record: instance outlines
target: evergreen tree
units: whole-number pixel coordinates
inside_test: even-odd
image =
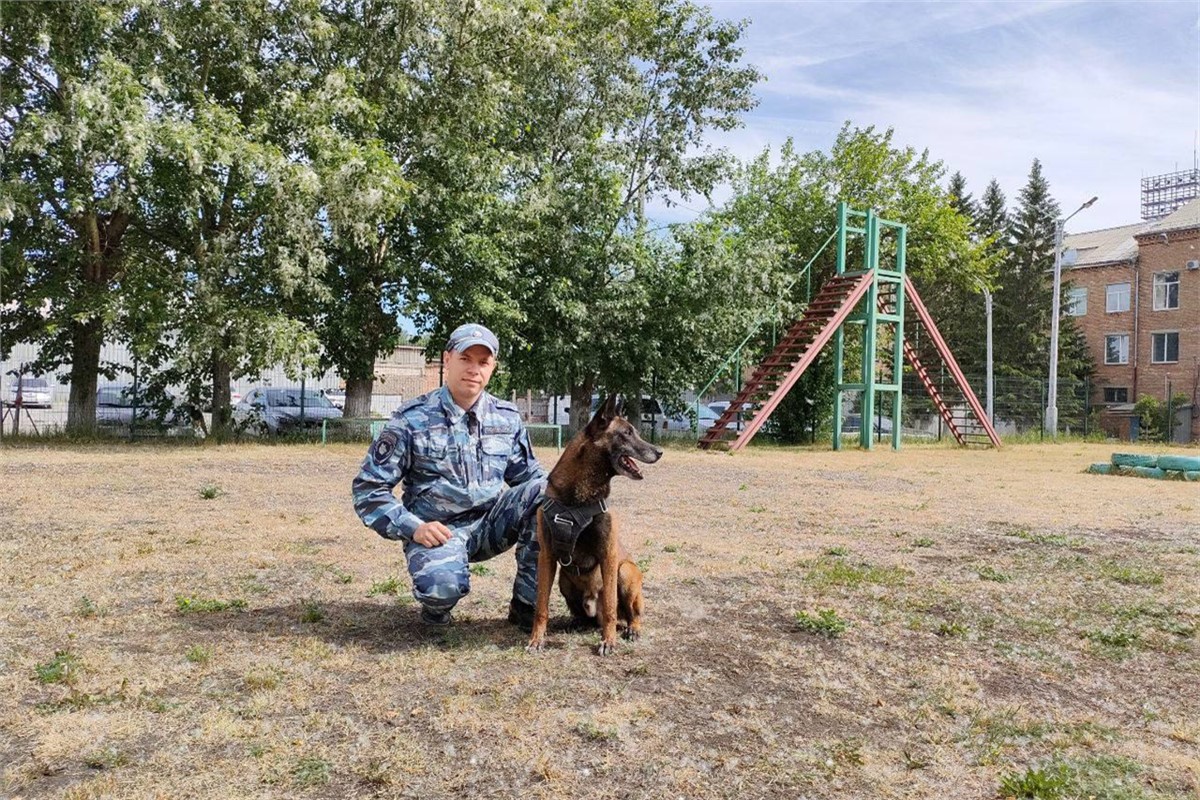
[[[982,290],[987,278],[981,275],[981,284],[968,286],[952,283],[938,283],[930,285],[923,296],[937,323],[940,332],[950,347],[965,374],[982,396],[986,354],[985,323],[985,303]],[[974,228],[978,206],[967,189],[965,176],[956,171],[950,178],[946,193],[948,204]],[[956,252],[948,256],[951,260],[962,258]],[[977,242],[982,238],[973,232],[972,239]]]
[[[1009,218],[1007,227],[1008,255],[1003,261],[995,305],[995,371],[1000,376],[1023,379],[1024,389],[1000,387],[1001,402],[1027,423],[1040,417],[1045,401],[1045,382],[1048,372],[1052,306],[1055,227],[1061,209],[1051,195],[1039,161],[1035,158],[1026,184],[1018,196],[1018,207]],[[1060,322],[1059,377],[1059,417],[1066,417],[1076,411],[1072,385],[1087,378],[1093,370],[1082,335],[1072,318],[1062,317]],[[990,185],[984,204],[984,225],[999,222],[993,190]],[[1032,386],[1040,387],[1035,395]]]
[[[1010,217],[1007,235],[1010,243],[1008,256],[1002,264],[999,289],[996,295],[995,316],[997,335],[995,342],[996,372],[1003,375],[1037,378],[1045,376],[1047,368],[1051,302],[1051,278],[1055,224],[1060,209],[1051,194],[1039,160],[1034,159],[1026,184],[1018,195],[1018,206]]]
[[[997,181],[993,179],[987,186],[979,204],[976,206],[974,215],[975,229],[982,241],[992,240],[990,247],[995,251],[999,251],[1006,247],[1009,222],[1006,206],[1006,198]]]
[[[961,214],[971,219],[975,218],[977,214],[977,206],[970,193],[966,191],[966,178],[957,170],[950,179],[947,191],[949,201],[952,207]]]

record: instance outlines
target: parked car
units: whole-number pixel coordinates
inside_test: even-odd
[[[329,389],[321,389],[320,392],[334,407],[344,410],[346,395],[345,389],[327,388]]]
[[[317,428],[327,419],[341,419],[342,413],[320,391],[312,389],[278,388],[259,387],[250,390],[233,410],[234,423],[249,432],[276,435]]]
[[[137,398],[137,430],[144,432],[153,432],[171,436],[188,435],[192,432],[191,420],[177,408],[175,398],[168,394],[155,398],[141,396]],[[98,429],[120,434],[129,433],[134,417],[135,396],[132,385],[124,384],[101,385],[97,391],[96,418]]]
[[[857,413],[851,413],[844,417],[842,428],[842,433],[858,433],[862,427],[862,421],[861,414]],[[891,418],[884,416],[875,416],[873,428],[876,435],[890,435],[893,430],[893,424]]]
[[[663,430],[672,431],[692,431],[691,408],[686,412],[667,416],[660,425]],[[702,405],[696,411],[696,430],[701,432],[707,430],[718,422],[719,416],[710,407]]]
[[[726,411],[731,404],[731,401],[716,401],[709,403],[707,407],[715,413],[718,417]]]
[[[18,387],[18,379],[20,383],[21,401],[23,406],[31,408],[51,408],[53,397],[53,389],[48,380],[41,377],[23,376],[19,378],[13,377],[8,381],[6,402],[15,406],[17,401]]]

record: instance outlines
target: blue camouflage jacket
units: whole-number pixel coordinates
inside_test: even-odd
[[[444,387],[411,400],[396,410],[371,447],[352,486],[354,507],[364,524],[386,538],[411,541],[414,531],[422,522],[439,521],[454,529],[483,519],[507,484],[513,487],[546,475],[536,458],[517,407],[484,391],[470,410],[464,411],[454,403],[448,389]],[[398,501],[392,490],[403,481],[403,495]]]

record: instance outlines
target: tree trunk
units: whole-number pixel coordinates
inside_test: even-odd
[[[93,317],[84,321],[71,321],[71,335],[72,347],[67,429],[73,432],[90,432],[96,428],[96,400],[100,352],[103,340],[103,320],[99,317]]]
[[[583,382],[572,387],[571,392],[570,420],[572,431],[578,431],[583,429],[591,419],[591,399],[595,383],[595,377],[590,375]]]
[[[211,434],[218,441],[228,438],[232,432],[232,411],[230,403],[231,396],[230,385],[231,366],[226,356],[220,351],[214,350],[212,357],[213,403]]]
[[[346,386],[346,393],[343,414],[344,418],[365,418],[370,416],[371,404],[373,389],[373,377],[362,379],[347,378],[345,382]]]

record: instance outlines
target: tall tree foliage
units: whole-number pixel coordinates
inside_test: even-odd
[[[162,65],[168,90],[162,104],[171,111],[169,135],[153,160],[161,189],[146,213],[146,229],[157,250],[143,263],[166,262],[172,282],[173,312],[165,322],[175,346],[171,379],[187,387],[192,404],[212,404],[214,433],[223,436],[230,421],[230,381],[281,362],[294,374],[315,368],[316,338],[297,317],[307,299],[320,292],[318,280],[325,263],[316,219],[321,187],[313,166],[297,156],[295,142],[329,110],[311,99],[313,87],[336,86],[331,70],[321,73],[304,67],[296,58],[327,33],[311,3],[273,4],[260,0],[226,4],[163,3],[160,34],[171,44]]]
[[[346,87],[360,105],[361,113],[332,115],[329,127],[311,140],[307,149],[325,177],[327,297],[317,308],[317,325],[327,360],[347,381],[347,414],[364,416],[369,406],[375,356],[393,349],[401,336],[395,318],[402,310],[419,317],[424,327],[437,328],[443,317],[477,316],[493,321],[509,290],[504,281],[506,256],[502,247],[506,221],[498,212],[506,187],[504,170],[519,132],[529,121],[512,99],[527,79],[528,56],[551,43],[539,20],[540,5],[499,2],[327,2],[325,6],[335,30],[326,58],[341,66]]]
[[[1018,195],[1017,206],[1009,216],[1007,257],[1003,262],[996,299],[995,319],[997,331],[995,354],[997,374],[1044,382],[1048,373],[1050,330],[1052,308],[1055,223],[1060,214],[1060,207],[1052,197],[1039,160],[1034,159],[1027,182]],[[1060,319],[1059,379],[1079,381],[1088,377],[1093,370],[1081,332],[1072,318],[1064,316]],[[1036,419],[1042,409],[1029,398],[1011,397],[1006,400],[1010,406],[1024,406],[1027,420]],[[1060,392],[1060,409],[1070,411],[1070,394]]]
[[[69,428],[94,425],[97,374],[114,375],[99,359],[104,340],[126,340],[147,365],[169,367],[169,381],[186,385],[194,405],[216,399],[218,428],[228,417],[229,378],[281,360],[311,359],[313,337],[286,312],[289,300],[322,262],[316,237],[314,180],[278,137],[288,91],[302,77],[288,56],[316,32],[303,4],[81,3],[32,3],[6,6],[3,18],[6,219],[3,323],[9,343],[20,340],[40,343],[39,371],[70,366]]]
[[[836,206],[842,200],[855,209],[873,208],[884,218],[905,223],[908,227],[906,267],[924,295],[934,295],[936,287],[951,287],[960,293],[970,291],[988,278],[991,265],[973,241],[970,221],[957,212],[939,182],[944,172],[941,164],[912,149],[894,146],[892,130],[858,129],[846,124],[828,152],[797,153],[789,140],[774,159],[768,150],[738,172],[733,199],[702,224],[715,225],[727,232],[724,244],[731,252],[748,251],[760,254],[758,279],[738,286],[745,303],[759,312],[741,316],[747,327],[762,318],[781,326],[796,316],[807,299],[809,281],[798,272],[836,228]],[[789,428],[778,432],[786,438],[799,438],[815,419],[826,420],[832,397],[832,369],[817,368],[794,388],[781,408],[781,421]],[[813,265],[812,287],[814,292],[835,270],[833,241]],[[744,362],[752,365],[770,343],[769,337],[760,333],[760,349],[749,353]],[[861,357],[851,336],[848,362]],[[731,348],[737,339],[722,343]]]
[[[155,15],[128,3],[30,3],[6,4],[0,20],[0,139],[4,151],[0,216],[5,224],[2,241],[4,302],[0,306],[0,328],[6,353],[13,343],[27,340],[42,345],[34,372],[50,372],[69,364],[70,390],[67,426],[78,430],[94,426],[96,390],[105,331],[116,312],[116,288],[136,249],[136,223],[151,185],[148,161],[165,136],[163,116],[156,100],[161,39],[154,34]]]
[[[719,177],[726,159],[704,144],[707,131],[737,126],[740,113],[751,106],[755,70],[739,65],[741,25],[716,21],[706,10],[679,0],[636,0],[632,2],[571,3],[546,7],[539,30],[549,39],[529,52],[525,83],[511,94],[515,117],[523,124],[514,130],[503,205],[492,208],[489,240],[445,241],[437,271],[423,276],[421,322],[439,333],[466,315],[477,315],[495,324],[512,349],[505,355],[516,383],[570,389],[576,414],[586,414],[590,393],[600,385],[636,394],[655,372],[670,381],[687,345],[676,333],[651,340],[644,338],[688,326],[678,298],[691,295],[693,276],[682,274],[665,247],[640,225],[639,209],[649,198],[708,193]]]

